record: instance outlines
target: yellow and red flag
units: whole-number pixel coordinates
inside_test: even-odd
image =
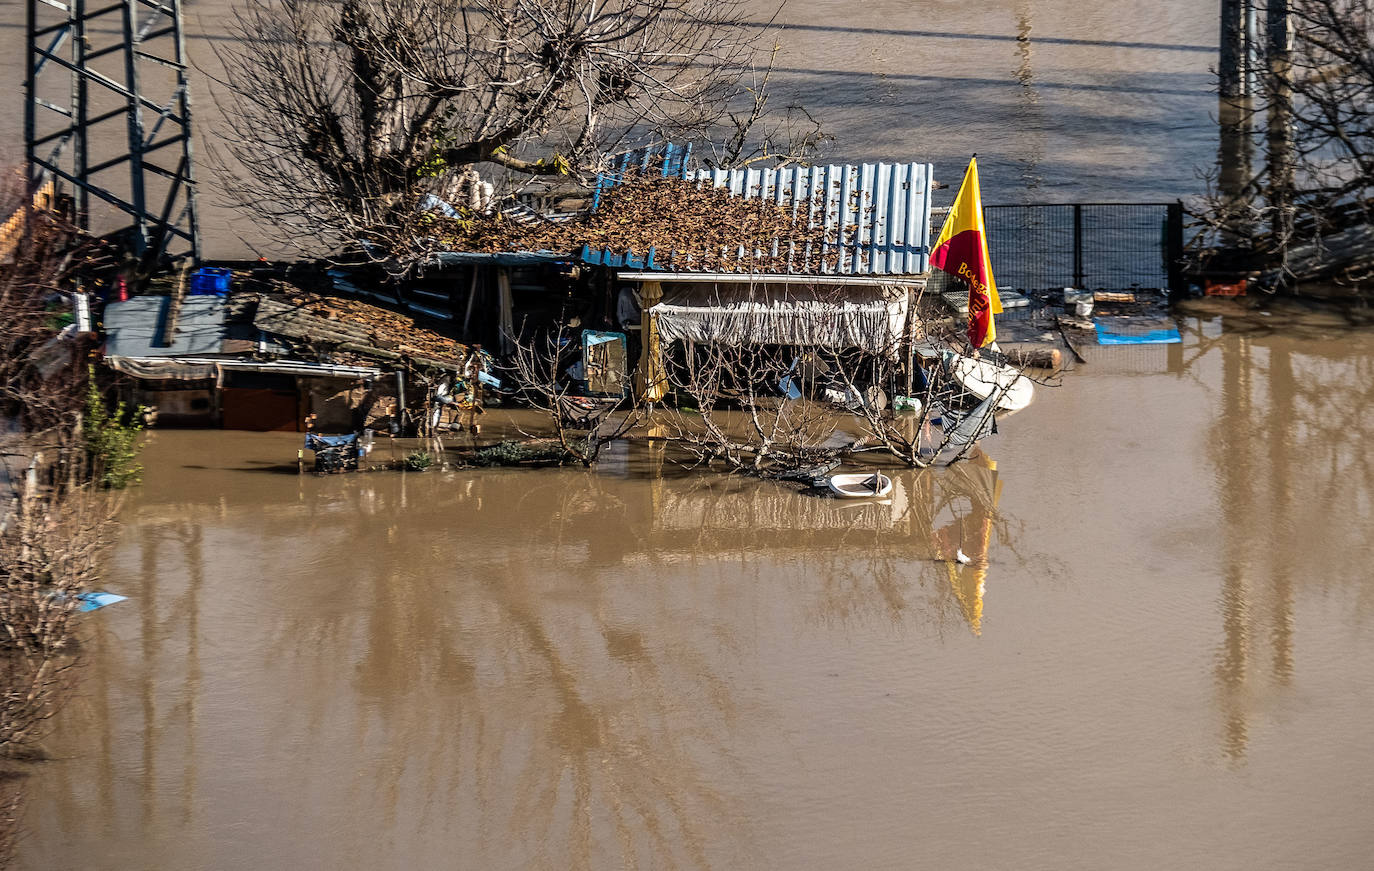
[[[1002,313],[1002,309],[991,267],[983,218],[976,161],[976,157],[971,160],[958,193],[932,251],[930,264],[963,280],[969,288],[967,337],[974,348],[981,348],[996,340],[996,332],[993,315]]]

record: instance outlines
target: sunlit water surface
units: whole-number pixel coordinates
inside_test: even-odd
[[[1370,580],[1374,338],[1319,315],[1280,335],[1263,319],[1185,319],[1182,346],[1103,351],[985,441],[986,454],[947,471],[899,473],[891,505],[837,503],[773,483],[672,471],[656,448],[637,443],[594,472],[465,470],[297,477],[294,436],[163,431],[151,437],[146,484],[130,494],[103,584],[131,599],[83,618],[85,664],[79,693],[55,722],[49,762],[32,776],[21,868],[843,868],[1268,869],[1365,867],[1374,845],[1368,810],[1374,803],[1374,580]],[[948,560],[958,547],[975,559],[964,567]]]

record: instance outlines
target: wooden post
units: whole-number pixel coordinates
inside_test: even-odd
[[[911,397],[914,381],[913,362],[916,309],[918,302],[918,296],[914,287],[907,286],[906,290],[907,302],[907,311],[903,331],[901,354],[901,364],[905,372],[904,396]]]
[[[38,468],[42,461],[42,452],[35,452],[26,471],[23,495],[23,502],[26,504],[37,496],[38,476]]]
[[[479,279],[481,272],[481,268],[478,264],[473,264],[470,288],[463,325],[463,331],[462,333],[464,341],[470,341],[469,329],[475,302],[479,288]]]
[[[171,347],[175,342],[180,312],[186,295],[188,279],[191,263],[189,259],[183,263],[179,272],[177,282],[169,300],[159,339],[161,347]]]
[[[510,267],[500,266],[497,272],[497,277],[500,306],[499,317],[499,346],[504,356],[509,356],[515,353],[515,338],[513,318],[513,299],[510,280]]]

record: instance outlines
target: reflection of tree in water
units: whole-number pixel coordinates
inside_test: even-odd
[[[1214,342],[1221,350],[1221,389],[1211,442],[1218,483],[1224,537],[1222,542],[1223,580],[1219,599],[1223,638],[1216,655],[1216,682],[1223,718],[1223,749],[1234,761],[1243,759],[1249,746],[1252,715],[1273,692],[1286,691],[1294,677],[1295,584],[1324,587],[1362,580],[1366,570],[1352,557],[1367,534],[1359,518],[1368,518],[1374,489],[1374,471],[1368,446],[1374,437],[1374,343],[1367,334],[1341,334],[1325,340],[1255,332],[1242,323],[1234,333],[1229,331]],[[1357,611],[1367,612],[1370,606],[1363,591],[1357,594]]]
[[[89,746],[84,746],[76,753],[93,755],[100,760],[94,786],[101,807],[137,812],[148,825],[186,826],[192,823],[193,804],[183,802],[176,815],[163,821],[158,792],[179,779],[161,772],[170,746],[184,762],[179,772],[180,790],[185,796],[196,790],[199,774],[196,724],[200,715],[202,667],[200,624],[205,567],[201,526],[187,517],[170,517],[156,528],[138,528],[136,548],[141,576],[146,584],[136,595],[141,605],[137,644],[110,636],[104,621],[92,621],[82,629],[98,639],[101,655],[83,661],[83,683],[75,706],[92,713],[102,729]],[[118,695],[136,701],[138,722],[135,731],[139,763],[136,801],[124,801],[116,774],[116,758],[124,747],[115,733],[117,722],[110,702]],[[121,823],[119,815],[105,815],[94,821],[66,767],[54,768],[56,812],[64,831],[99,829],[108,838]],[[186,690],[170,705],[160,692],[168,682]],[[160,591],[159,577],[169,573],[183,582]]]
[[[720,790],[720,774],[738,768],[728,749],[739,726],[731,673],[746,659],[751,640],[735,636],[760,596],[747,590],[751,576],[779,565],[779,552],[805,555],[802,595],[825,620],[955,621],[980,632],[982,599],[998,496],[993,465],[984,458],[945,471],[901,474],[903,494],[889,505],[852,505],[800,495],[792,488],[735,477],[623,484],[593,475],[519,479],[520,496],[496,508],[492,492],[508,486],[492,478],[477,481],[469,498],[486,498],[484,508],[533,524],[539,533],[513,542],[493,529],[491,543],[468,552],[457,535],[446,540],[423,528],[397,528],[393,545],[401,552],[422,552],[428,565],[453,565],[457,580],[437,608],[418,583],[382,560],[368,571],[380,578],[373,602],[358,611],[369,623],[355,682],[377,710],[387,710],[401,739],[374,740],[387,754],[373,765],[383,791],[400,794],[411,771],[453,773],[440,808],[460,807],[473,855],[503,855],[519,832],[531,864],[591,867],[615,849],[631,865],[710,866],[711,832],[731,814],[731,801]],[[548,582],[540,563],[577,578],[575,588]],[[948,561],[960,547],[975,560],[965,567]],[[729,566],[725,573],[702,570],[712,562]],[[423,719],[397,712],[423,707]],[[628,587],[625,566],[640,576]],[[403,590],[420,587],[413,602]]]
[[[367,762],[360,789],[385,795],[392,811],[407,790],[444,797],[424,804],[420,826],[456,832],[471,864],[525,862],[534,867],[598,867],[617,850],[625,863],[650,867],[706,867],[710,830],[728,811],[705,772],[729,768],[726,734],[736,718],[728,685],[716,674],[711,635],[651,611],[632,616],[639,597],[595,568],[623,561],[635,538],[613,535],[626,527],[630,508],[593,475],[495,476],[485,473],[461,497],[482,501],[494,524],[534,524],[528,531],[494,530],[480,547],[466,541],[474,532],[458,498],[427,492],[425,515],[447,515],[455,525],[437,528],[410,513],[388,530],[388,549],[359,572],[369,583],[368,601],[343,613],[361,647],[353,682],[366,708],[377,714],[357,718],[356,757]],[[440,597],[432,576],[436,567],[452,567]],[[395,565],[395,554],[412,554],[414,568]],[[282,626],[283,642],[298,634],[295,625]]]
[[[1028,0],[1020,0],[1015,9],[1017,31],[1015,52],[1017,64],[1013,74],[1020,86],[1019,99],[1016,106],[1016,118],[1022,134],[1018,139],[1024,146],[1024,153],[1015,159],[1020,166],[1023,202],[1035,201],[1043,182],[1039,168],[1044,159],[1044,115],[1035,81],[1032,44],[1032,7]]]
[[[218,493],[140,509],[142,636],[134,645],[109,639],[96,685],[148,712],[149,731],[138,762],[141,811],[120,802],[118,770],[129,758],[111,731],[121,719],[106,709],[97,778],[110,793],[104,803],[155,824],[159,811],[200,807],[195,739],[202,704],[200,636],[223,640],[228,596],[237,659],[280,680],[244,676],[241,713],[214,715],[214,730],[248,728],[282,751],[272,758],[295,778],[345,786],[325,808],[289,804],[282,825],[317,832],[320,814],[376,814],[368,829],[398,840],[425,833],[415,851],[459,849],[464,867],[734,866],[754,864],[737,780],[745,768],[729,748],[749,745],[741,730],[766,727],[767,719],[740,713],[739,689],[750,685],[757,640],[749,629],[792,604],[827,621],[966,622],[977,632],[997,497],[995,471],[981,459],[946,470],[897,473],[903,493],[888,506],[857,506],[807,496],[775,483],[727,477],[625,480],[589,473],[468,473],[292,479],[270,497],[251,487],[227,501]],[[960,547],[976,561],[960,568],[941,561]],[[200,616],[203,589],[216,590],[214,616]],[[71,828],[84,805],[70,785]],[[788,574],[791,558],[804,559],[805,571]],[[165,788],[180,773],[181,794]]]

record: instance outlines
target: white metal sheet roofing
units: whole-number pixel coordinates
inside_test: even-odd
[[[929,261],[932,164],[911,162],[802,167],[794,166],[777,169],[689,170],[682,175],[688,180],[707,181],[739,197],[768,199],[790,208],[799,219],[805,214],[809,228],[823,227],[825,231],[821,250],[796,250],[796,243],[788,243],[788,272],[859,275],[914,275],[927,272]]]

